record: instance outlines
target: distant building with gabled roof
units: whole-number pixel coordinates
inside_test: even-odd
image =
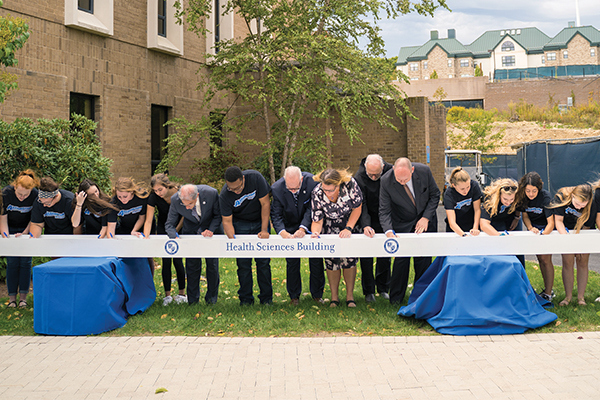
[[[430,40],[419,46],[402,47],[400,50],[396,67],[412,80],[429,79],[434,70],[439,78],[473,77],[477,65],[481,68],[483,75],[493,79],[498,71],[502,71],[502,76],[511,77],[510,70],[524,71],[527,77],[552,76],[557,74],[555,67],[550,73],[547,67],[586,66],[599,64],[598,48],[600,44],[600,31],[591,26],[575,27],[572,22],[569,27],[564,29],[552,39],[537,28],[532,27],[486,31],[470,44],[464,45],[456,38],[455,29],[449,29],[447,38],[439,38],[438,31],[431,31]],[[585,75],[586,68],[563,68],[566,75],[580,72]]]

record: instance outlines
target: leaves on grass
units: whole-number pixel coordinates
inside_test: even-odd
[[[167,317],[167,314],[163,314],[163,316],[162,314],[160,318],[163,319]]]
[[[555,326],[557,326],[561,325],[562,322],[557,320],[555,324]]]

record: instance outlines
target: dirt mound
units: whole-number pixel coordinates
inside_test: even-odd
[[[515,154],[516,150],[512,149],[511,146],[518,143],[529,142],[537,140],[558,139],[565,139],[586,138],[600,136],[600,130],[584,129],[569,129],[556,124],[545,124],[533,122],[494,122],[494,133],[504,128],[503,133],[504,137],[500,146],[493,152],[496,154]],[[448,132],[464,132],[452,124],[448,124],[447,128]]]

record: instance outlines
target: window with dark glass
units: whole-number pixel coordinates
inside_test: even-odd
[[[166,37],[167,24],[166,15],[166,0],[158,0],[158,35],[165,37]]]
[[[95,120],[95,96],[77,93],[70,93],[70,108],[69,112],[70,118],[74,114],[78,114],[84,116],[92,121]]]
[[[214,112],[210,112],[211,129],[209,138],[210,142],[210,152],[212,157],[216,148],[223,148],[223,133],[224,129],[223,124],[225,118],[225,114]]]
[[[503,51],[514,51],[515,49],[513,42],[509,41],[507,41],[503,43],[501,49]]]
[[[515,56],[502,56],[502,66],[504,67],[515,66]]]
[[[215,23],[214,27],[215,53],[219,53],[220,31],[220,0],[214,0],[214,17]]]
[[[164,157],[166,153],[165,147],[166,145],[166,140],[168,136],[168,127],[164,125],[168,121],[169,107],[153,105],[151,107],[151,173],[153,175],[156,168],[160,162]]]
[[[82,11],[88,12],[93,14],[94,10],[93,9],[94,4],[94,0],[78,0],[78,9]]]

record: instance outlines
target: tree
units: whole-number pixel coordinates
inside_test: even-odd
[[[434,71],[430,74],[430,79],[438,79],[438,75],[436,70],[432,70]]]
[[[236,129],[239,133],[248,121],[259,119],[264,129],[265,140],[252,143],[261,146],[268,161],[270,179],[275,182],[276,174],[281,176],[284,168],[301,156],[308,157],[317,167],[326,164],[325,138],[333,136],[330,129],[317,128],[318,122],[335,117],[352,142],[360,139],[363,120],[373,120],[384,126],[395,129],[387,112],[390,108],[398,115],[408,112],[401,92],[391,82],[398,77],[392,63],[384,58],[383,42],[377,24],[384,15],[392,19],[411,12],[432,16],[438,7],[448,8],[443,0],[342,0],[317,0],[295,1],[267,0],[223,0],[223,13],[233,12],[244,21],[249,33],[241,38],[218,41],[214,56],[208,56],[202,67],[208,70],[207,79],[199,84],[198,89],[203,91],[206,108],[216,96],[224,94],[251,107],[251,111],[236,119],[227,116],[225,123],[229,129]],[[189,0],[188,5],[179,9],[178,18],[187,20],[189,29],[202,36],[208,32],[204,22],[209,15],[213,0]],[[407,81],[407,76],[401,75],[398,79]],[[281,159],[280,165],[275,165],[275,158]],[[359,41],[364,44],[364,49],[360,48]],[[225,113],[229,110],[216,110]]]
[[[18,61],[15,56],[15,52],[23,47],[30,35],[26,21],[19,18],[14,18],[9,15],[5,17],[0,17],[0,64],[5,67],[15,66]],[[4,102],[5,98],[9,95],[11,91],[17,89],[17,79],[16,75],[7,72],[3,70],[0,73],[0,103]],[[0,0],[0,8],[3,4],[2,0]]]
[[[483,72],[481,66],[481,64],[477,64],[474,72],[474,76],[479,77],[479,76],[483,76]]]
[[[494,133],[493,120],[493,115],[486,113],[481,113],[477,120],[472,121],[454,122],[464,133],[452,131],[448,133],[448,142],[453,149],[458,149],[479,150],[483,153],[491,152],[500,145],[504,136],[503,132],[504,128]]]

